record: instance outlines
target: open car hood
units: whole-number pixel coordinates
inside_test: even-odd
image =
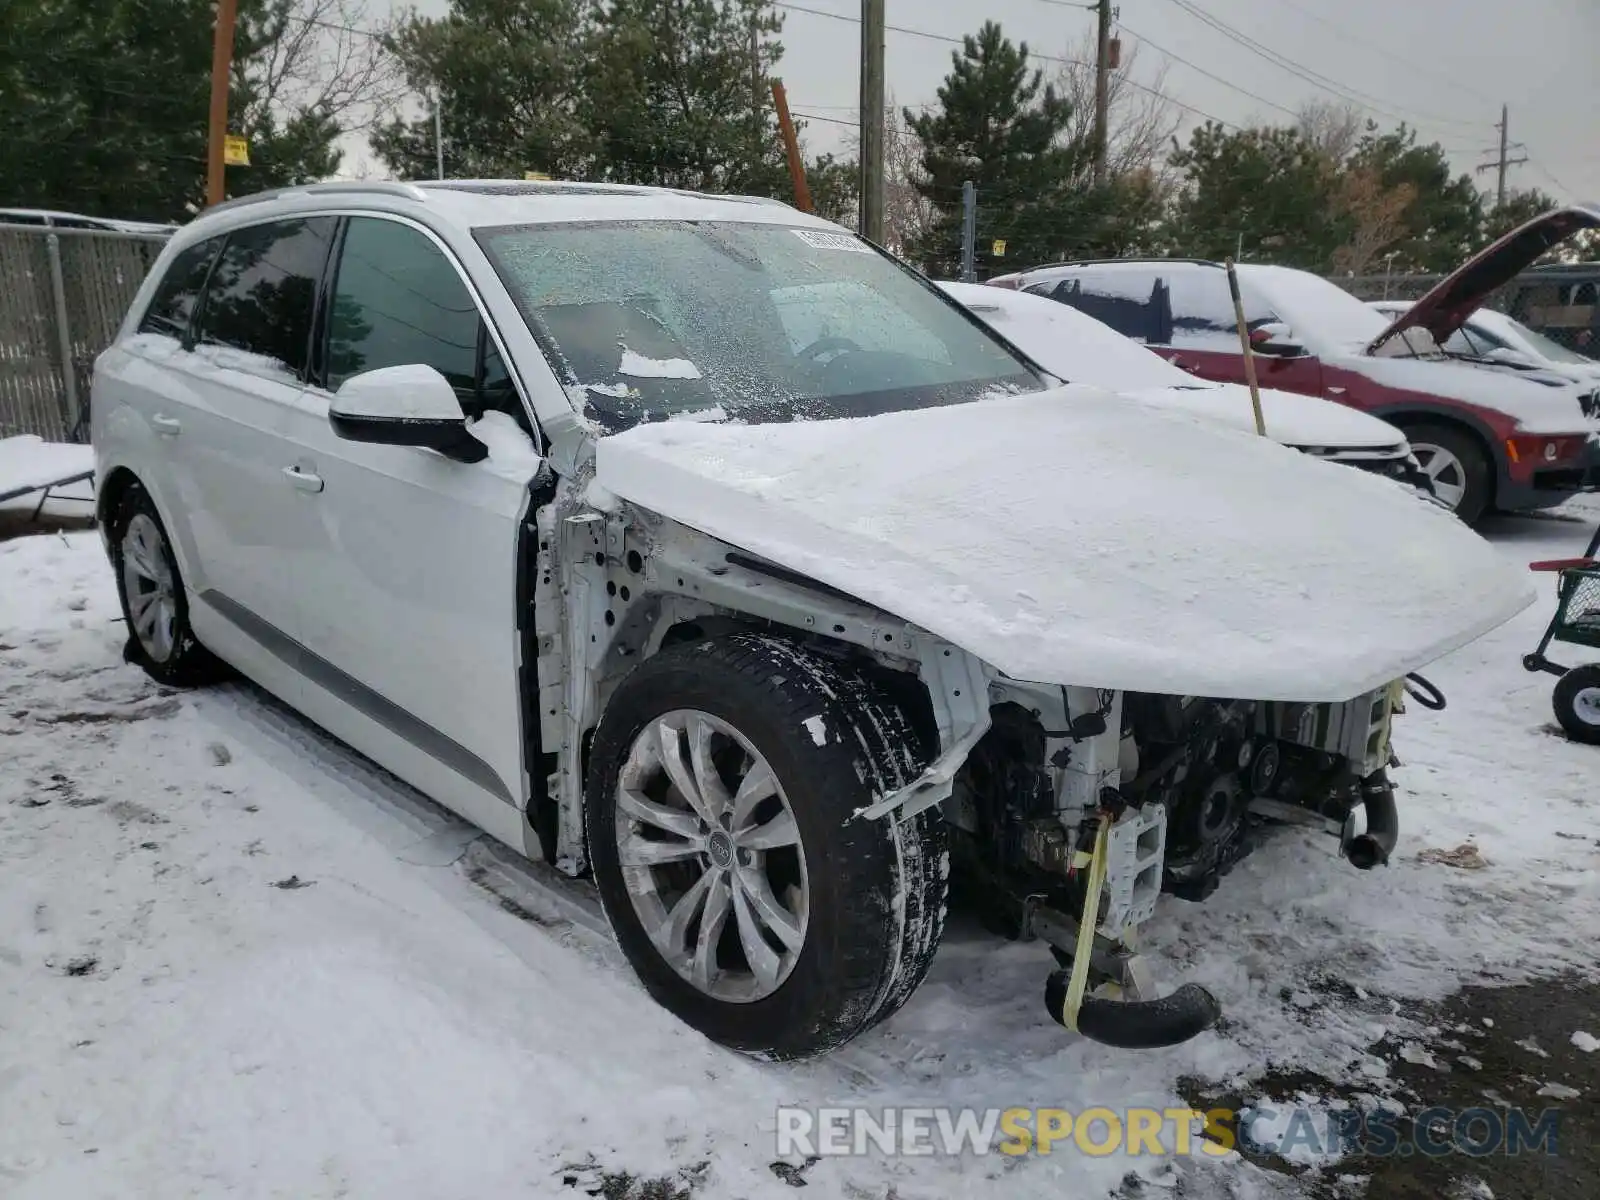
[[[1397,319],[1366,348],[1370,355],[1405,330],[1419,327],[1427,330],[1440,346],[1453,335],[1492,292],[1515,277],[1553,247],[1580,232],[1600,225],[1600,204],[1579,204],[1553,209],[1503,236],[1440,282]]]
[[[673,422],[650,424],[599,441],[595,482],[620,497],[895,614],[1022,680],[1192,695],[1340,702],[1382,686],[1499,625],[1531,602],[1534,591],[1485,542],[1446,512],[1378,477],[1320,462],[1261,438],[1160,411],[1096,389],[1075,387],[869,418],[747,426]]]

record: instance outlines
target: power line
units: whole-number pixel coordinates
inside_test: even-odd
[[[1234,130],[1241,130],[1240,126],[1222,119],[1128,77],[1124,77],[1124,82],[1129,86],[1159,98],[1204,119]],[[860,17],[813,8],[783,0],[775,0],[775,7],[786,11],[797,12],[852,24],[860,24]],[[966,39],[903,26],[885,25],[889,31],[959,46],[965,46]],[[1088,67],[1092,65],[1084,61],[1036,52],[1030,49],[1028,53],[1030,58],[1063,66]]]
[[[1121,27],[1131,36],[1150,47],[1165,57],[1181,64],[1200,74],[1253,100],[1292,117],[1298,118],[1299,114],[1294,110],[1255,94],[1159,45],[1151,39],[1123,23]]]
[[[1409,115],[1384,106],[1388,102],[1324,75],[1272,49],[1211,14],[1189,0],[1171,0],[1175,5],[1219,33],[1283,70],[1340,99],[1390,120],[1413,123],[1475,127],[1476,123],[1454,118],[1443,118],[1424,115]]]
[[[1351,33],[1335,22],[1305,8],[1291,0],[1277,0],[1280,4],[1330,29],[1338,36],[1355,44],[1360,45],[1407,68],[1412,72],[1427,75],[1457,89],[1463,93],[1492,104],[1497,103],[1484,93],[1463,84],[1448,73],[1430,70],[1414,59],[1394,52],[1380,42]]]
[[[1568,198],[1574,197],[1578,194],[1569,188],[1548,169],[1536,160],[1529,158],[1525,160],[1550,181],[1560,191],[1566,193]]]

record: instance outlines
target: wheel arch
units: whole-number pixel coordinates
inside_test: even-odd
[[[588,866],[581,827],[589,743],[618,687],[634,670],[666,649],[741,633],[781,637],[871,677],[915,725],[918,736],[935,754],[942,752],[972,723],[987,725],[987,703],[979,715],[966,710],[981,694],[969,681],[982,669],[935,637],[861,600],[679,524],[638,512],[576,512],[557,503],[539,509],[534,597],[542,746],[551,751],[548,795],[554,809],[545,811],[543,829],[554,827],[553,863],[567,874],[578,874]],[[969,669],[962,681],[942,683],[951,663]],[[934,657],[945,665],[930,671]]]

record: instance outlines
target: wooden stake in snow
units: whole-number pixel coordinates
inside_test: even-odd
[[[1242,304],[1242,300],[1234,260],[1228,257],[1225,264],[1231,296],[1234,307],[1248,385],[1250,391],[1257,434],[1264,437],[1266,432],[1251,342]]]

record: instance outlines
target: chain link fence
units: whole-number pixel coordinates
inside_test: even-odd
[[[1393,275],[1348,276],[1330,276],[1331,281],[1365,301],[1388,300],[1413,301],[1419,299],[1444,277],[1436,274],[1397,274]]]
[[[111,342],[132,299],[168,236],[0,224],[0,437],[31,433],[53,441],[87,441],[90,380],[94,358]]]

